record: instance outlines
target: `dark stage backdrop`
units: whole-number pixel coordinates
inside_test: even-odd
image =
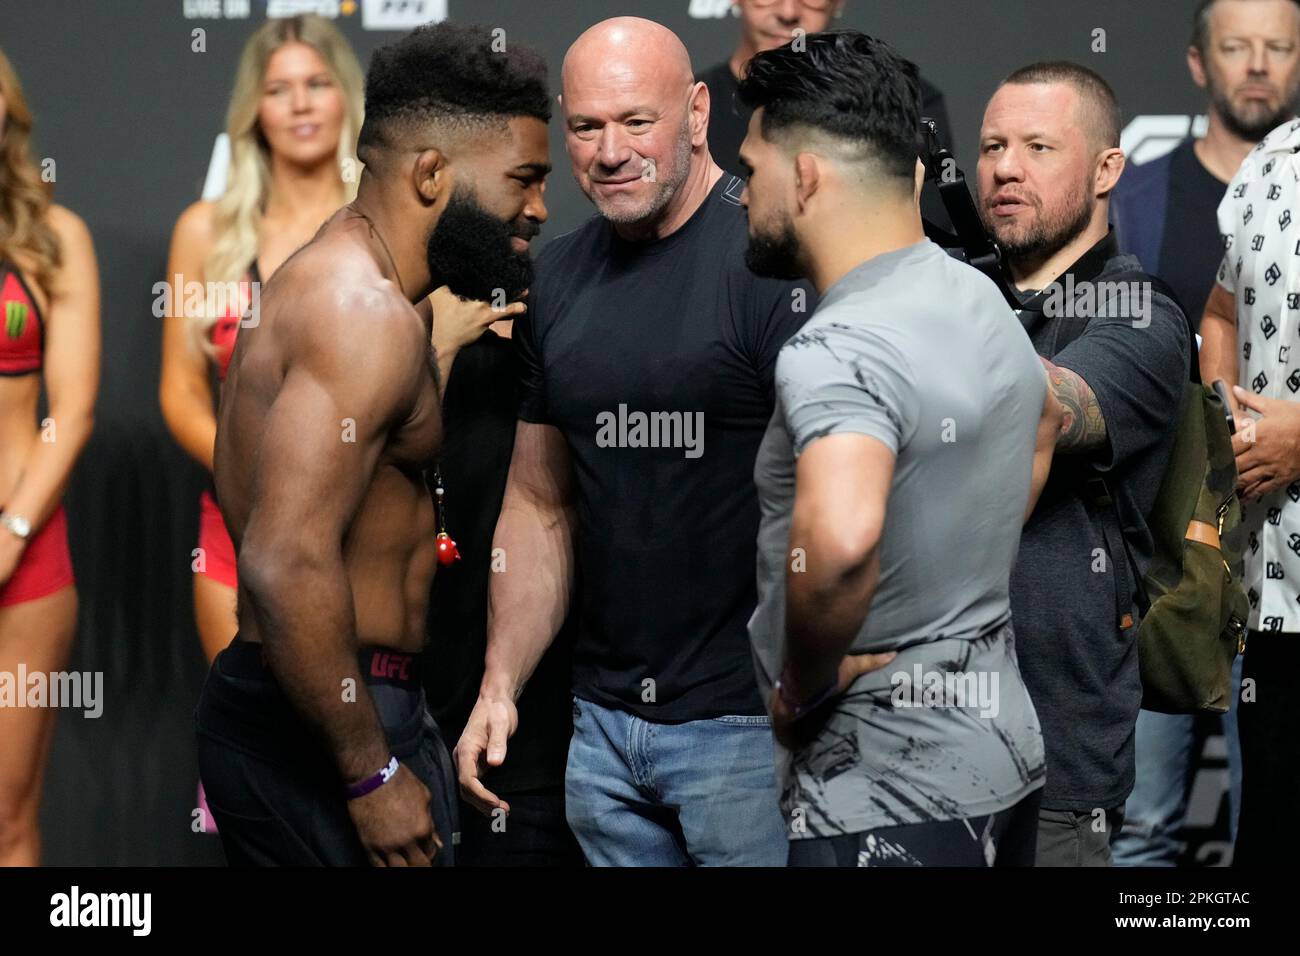
[[[36,155],[55,160],[56,198],[86,219],[96,242],[103,284],[104,367],[96,430],[68,491],[72,543],[81,596],[81,621],[73,668],[104,672],[104,715],[95,721],[68,710],[59,714],[43,814],[48,864],[188,864],[221,862],[217,839],[190,831],[197,774],[190,718],[204,669],[192,618],[190,568],[201,476],[166,434],[156,402],[161,323],[151,314],[152,285],[163,277],[169,232],[179,212],[203,190],[241,43],[263,18],[311,9],[335,17],[365,64],[373,50],[410,26],[402,19],[452,16],[505,29],[507,40],[540,48],[552,65],[552,86],[566,46],[587,26],[610,15],[635,14],[659,20],[684,38],[698,69],[729,56],[738,30],[726,0],[629,0],[617,3],[570,0],[290,0],[0,0],[1,45],[17,66],[36,116]],[[888,38],[946,93],[960,162],[970,171],[983,103],[1000,77],[1034,59],[1067,57],[1095,66],[1114,84],[1128,117],[1148,115],[1137,134],[1144,152],[1183,132],[1204,103],[1188,78],[1184,55],[1194,1],[1070,0],[849,0],[840,24]],[[1226,809],[1222,748],[1215,737],[1208,745],[1192,808],[1202,862],[1216,862]],[[542,238],[563,234],[584,220],[589,208],[570,177],[558,125],[553,125],[551,149],[556,168],[548,192],[551,217]]]

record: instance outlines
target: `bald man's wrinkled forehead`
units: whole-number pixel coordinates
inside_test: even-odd
[[[634,17],[617,17],[596,24],[581,35],[568,50],[562,68],[562,97],[567,101],[580,97],[588,91],[642,97],[677,96],[694,81],[689,55],[679,38],[669,29],[652,21]]]

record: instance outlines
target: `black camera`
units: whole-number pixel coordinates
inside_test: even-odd
[[[951,153],[940,143],[936,122],[929,118],[921,118],[921,157],[928,179],[935,184],[952,225],[952,232],[924,219],[925,235],[952,255],[975,267],[993,281],[1012,310],[1019,312],[1023,306],[1016,294],[1001,250],[996,241],[984,228],[964,175]]]

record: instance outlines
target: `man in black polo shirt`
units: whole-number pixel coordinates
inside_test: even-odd
[[[738,201],[744,185],[711,162],[706,143],[709,95],[693,78],[686,50],[670,31],[645,19],[617,18],[594,26],[576,41],[565,58],[562,80],[567,149],[577,181],[601,214],[547,246],[539,258],[527,314],[516,321],[515,340],[524,364],[524,395],[494,548],[501,548],[508,569],[490,578],[487,663],[478,699],[456,751],[464,797],[487,813],[505,804],[478,779],[482,769],[500,764],[519,720],[514,703],[566,615],[575,569],[582,575],[573,671],[573,731],[566,776],[567,818],[589,862],[596,865],[784,865],[787,838],[777,799],[772,731],[755,679],[746,626],[756,604],[755,565],[759,510],[752,476],[756,454],[773,408],[773,367],[779,350],[816,305],[807,287],[755,278],[744,265],[748,221]]]
[[[799,33],[810,34],[825,31],[843,10],[846,0],[733,0],[741,25],[737,47],[730,58],[699,73],[696,78],[708,87],[711,103],[707,143],[713,159],[724,171],[742,177],[739,153],[752,113],[737,97],[741,69],[757,53],[778,48],[798,37]],[[921,115],[936,120],[943,146],[951,149],[951,132],[943,94],[922,76],[919,81],[922,95]],[[936,188],[927,182],[922,192],[921,209],[924,218],[947,229],[949,222]]]
[[[1045,63],[1023,68],[1004,81],[987,106],[981,130],[978,180],[980,213],[1006,253],[1024,305],[1020,315],[1066,414],[1050,478],[1023,533],[1011,584],[1011,599],[1021,668],[1040,718],[1047,757],[1047,779],[1039,816],[1038,865],[1110,865],[1109,843],[1134,780],[1134,729],[1142,694],[1138,668],[1135,603],[1136,577],[1126,556],[1126,539],[1143,574],[1152,552],[1146,521],[1166,465],[1189,371],[1190,334],[1180,309],[1142,279],[1126,280],[1121,299],[1115,277],[1140,268],[1136,257],[1121,255],[1108,226],[1109,196],[1124,169],[1118,104],[1109,86],[1094,71],[1069,63]],[[1103,478],[1114,504],[1092,493],[1097,475]],[[1059,346],[1086,319],[1086,327],[1071,343]]]

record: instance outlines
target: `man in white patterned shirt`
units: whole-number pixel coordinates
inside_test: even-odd
[[[1221,379],[1233,386],[1234,446],[1249,535],[1244,580],[1250,603],[1249,631],[1244,659],[1239,724],[1243,772],[1242,804],[1234,861],[1237,865],[1292,862],[1300,848],[1300,825],[1293,807],[1300,781],[1296,750],[1300,664],[1300,214],[1300,121],[1290,121],[1272,131],[1248,156],[1231,183],[1218,212],[1226,251],[1202,321],[1201,372],[1206,383]]]

